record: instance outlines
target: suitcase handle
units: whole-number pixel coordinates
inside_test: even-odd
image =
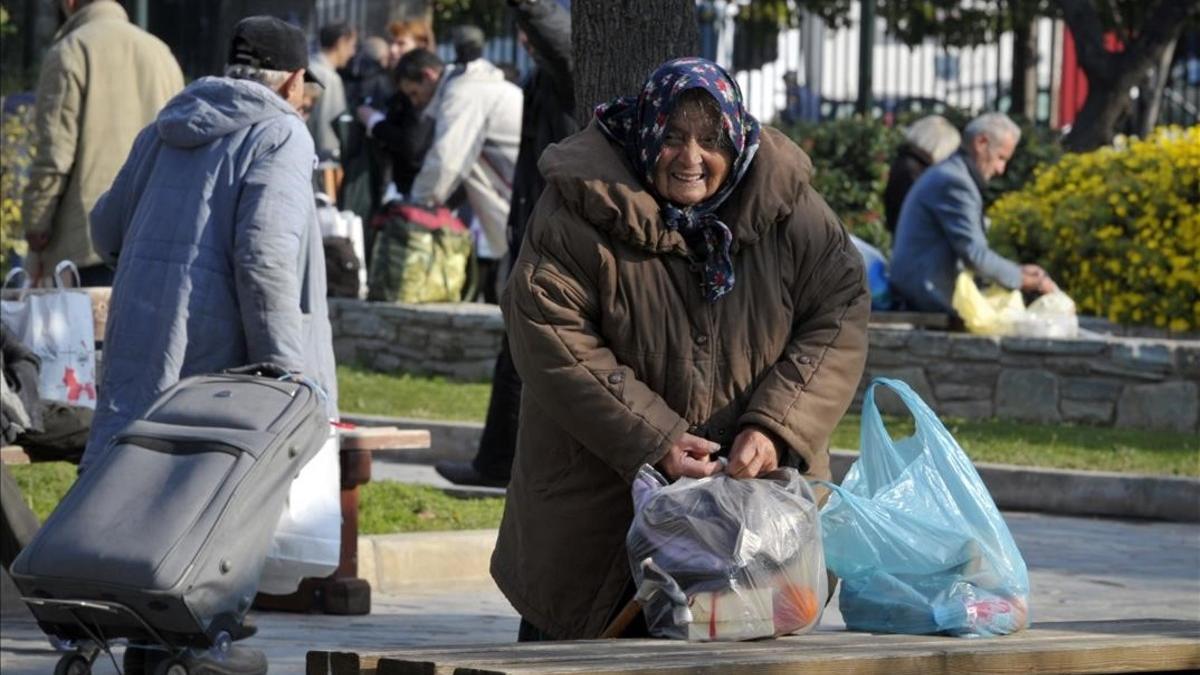
[[[280,365],[269,362],[264,362],[253,364],[226,369],[222,372],[226,374],[239,375],[252,375],[278,379],[286,378],[296,374]]]

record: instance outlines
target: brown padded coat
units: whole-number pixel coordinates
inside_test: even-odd
[[[619,609],[631,577],[624,541],[632,519],[631,482],[641,465],[657,463],[686,430],[718,442],[726,454],[739,430],[750,423],[767,429],[786,445],[793,463],[813,478],[829,478],[828,438],[852,399],[865,365],[869,301],[861,259],[836,216],[809,184],[813,166],[803,151],[778,131],[765,127],[753,166],[717,213],[733,232],[734,289],[715,303],[706,300],[680,234],[665,228],[656,199],[637,181],[623,155],[594,125],[548,149],[539,163],[548,185],[533,214],[502,303],[513,359],[524,382],[517,452],[491,573],[515,609],[536,627],[559,639],[596,638]]]

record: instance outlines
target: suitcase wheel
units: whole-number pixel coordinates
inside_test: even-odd
[[[92,659],[87,654],[76,651],[62,655],[55,666],[54,675],[90,675],[91,671]]]
[[[187,675],[191,672],[187,665],[183,660],[176,657],[172,657],[164,660],[157,664],[154,671],[154,675]]]

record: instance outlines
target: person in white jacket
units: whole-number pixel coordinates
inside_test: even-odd
[[[449,68],[434,54],[425,50],[414,50],[401,59],[396,70],[399,87],[428,116],[435,120],[434,138],[408,196],[413,202],[431,205],[443,205],[460,185],[464,186],[468,201],[481,226],[487,249],[496,260],[504,258],[508,248],[506,228],[520,138],[523,97],[521,89],[506,80],[503,71],[481,57]]]

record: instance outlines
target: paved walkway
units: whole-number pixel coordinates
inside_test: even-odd
[[[1007,513],[1006,517],[1032,574],[1034,621],[1164,618],[1200,620],[1200,525],[1138,522]],[[267,651],[273,673],[302,673],[305,652],[311,648],[383,649],[422,645],[513,641],[518,618],[498,590],[488,582],[437,588],[415,588],[402,594],[375,597],[373,614],[365,617],[302,616],[262,612],[254,615],[261,632],[245,644]],[[52,672],[55,656],[27,613],[7,612],[0,619],[0,661],[4,675],[31,675]],[[376,466],[375,479],[393,477],[437,483],[430,467]],[[835,601],[823,619],[822,630],[835,630],[843,626]],[[111,664],[97,666],[97,674],[115,673]]]

